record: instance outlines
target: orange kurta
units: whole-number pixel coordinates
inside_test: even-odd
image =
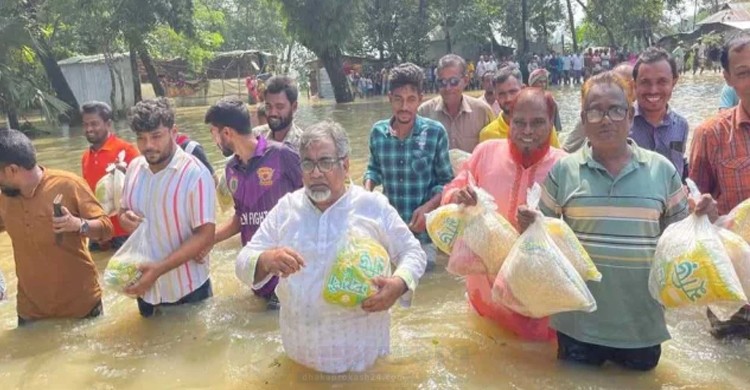
[[[567,154],[563,150],[550,148],[548,153],[537,163],[527,168],[520,165],[511,157],[508,139],[498,139],[484,142],[477,146],[473,153],[463,166],[454,180],[444,188],[442,204],[449,203],[454,193],[468,185],[470,173],[475,178],[476,184],[493,196],[498,207],[497,211],[517,228],[516,212],[519,206],[526,204],[527,190],[536,182],[541,184],[555,163]],[[516,313],[492,300],[492,285],[496,275],[469,275],[466,279],[468,296],[473,308],[481,315],[514,332],[523,338],[535,340],[551,340],[556,333],[548,326],[548,318],[532,319]]]
[[[62,203],[74,216],[103,222],[106,238],[112,234],[112,225],[84,180],[68,172],[44,169],[43,177],[32,198],[0,196],[0,231],[7,230],[12,242],[18,283],[17,312],[21,318],[29,320],[45,318],[80,318],[86,316],[102,298],[97,269],[86,247],[86,239],[78,233],[64,233],[61,246],[56,245],[52,224],[53,200],[58,193],[63,195]]]

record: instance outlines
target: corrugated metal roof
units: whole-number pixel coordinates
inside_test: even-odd
[[[725,23],[723,22],[735,22],[750,21],[750,2],[744,2],[740,3],[729,3],[724,5],[721,10],[704,19],[697,23],[698,24]]]
[[[99,63],[104,64],[105,60],[103,54],[96,54],[98,55],[82,56],[78,56],[65,59],[57,62],[60,65],[83,64],[94,64]],[[113,55],[113,59],[119,59],[123,57],[128,57],[127,54],[118,53]]]

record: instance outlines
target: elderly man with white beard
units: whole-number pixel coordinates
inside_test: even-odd
[[[349,140],[343,128],[337,123],[325,121],[303,130],[299,141],[304,188],[283,197],[262,223],[259,230],[239,254],[236,266],[237,277],[250,286],[262,285],[275,274],[281,277],[276,292],[281,305],[279,322],[284,349],[291,359],[303,365],[325,373],[337,373],[366,370],[380,357],[390,353],[390,308],[399,299],[403,307],[408,307],[417,284],[426,267],[426,256],[413,234],[384,196],[347,183],[349,171]],[[348,243],[353,231],[383,247],[396,271],[387,264],[383,272],[369,281],[376,291],[359,305],[348,307],[337,305],[325,298],[324,289],[330,290],[328,280],[341,252],[342,244]]]

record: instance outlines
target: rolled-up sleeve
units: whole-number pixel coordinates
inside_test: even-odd
[[[282,215],[290,208],[286,201],[288,195],[279,201],[277,205],[271,210],[260,226],[258,230],[238,255],[236,262],[235,269],[236,274],[240,281],[249,286],[254,290],[258,290],[265,286],[271,279],[274,275],[269,274],[261,281],[255,284],[255,275],[258,262],[260,256],[264,251],[278,247],[280,242],[279,231],[279,227]]]
[[[409,307],[420,278],[424,274],[426,266],[426,255],[422,249],[419,242],[400,217],[395,209],[384,201],[382,208],[383,231],[386,237],[388,252],[392,262],[396,268],[393,275],[399,277],[406,283],[408,290],[400,299],[400,303],[402,307]]]
[[[368,163],[364,177],[364,181],[371,180],[375,186],[382,183],[382,171],[381,164],[379,160],[377,128],[372,128],[369,140],[369,146],[370,154]]]

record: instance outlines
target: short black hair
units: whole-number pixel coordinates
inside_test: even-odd
[[[129,115],[130,119],[130,126],[133,131],[137,133],[144,132],[150,132],[155,130],[162,126],[172,129],[175,122],[175,112],[168,99],[161,97],[160,98],[144,100],[140,102],[130,109]]]
[[[111,107],[106,103],[99,101],[91,101],[84,103],[81,107],[81,115],[86,114],[97,114],[104,122],[108,122],[113,120],[113,113]]]
[[[391,91],[409,85],[415,88],[418,93],[422,91],[422,87],[424,79],[424,73],[421,68],[411,62],[407,62],[398,65],[390,70],[388,78],[388,81]]]
[[[243,135],[250,134],[251,130],[251,121],[249,112],[245,103],[240,99],[233,97],[225,97],[218,101],[208,109],[204,119],[205,123],[220,127],[230,127],[238,133]]]
[[[284,92],[291,105],[298,101],[298,89],[295,81],[291,77],[280,75],[282,76],[272,76],[266,83],[266,89],[264,92],[264,98],[269,94],[276,94]]]
[[[36,151],[30,139],[23,133],[17,130],[11,129],[0,129],[0,169],[10,165],[17,165],[27,170],[33,169],[37,164],[36,155]]]
[[[740,34],[729,39],[722,48],[720,58],[721,65],[724,71],[729,72],[729,55],[730,51],[737,52],[743,50],[746,46],[750,45],[750,35],[746,34]]]
[[[521,84],[523,83],[522,76],[519,70],[514,67],[510,66],[504,66],[499,69],[495,74],[493,80],[493,86],[497,86],[497,85],[505,83],[510,77],[514,77]]]
[[[679,75],[676,62],[669,52],[662,48],[652,46],[643,51],[639,56],[633,68],[633,79],[636,80],[641,64],[652,64],[661,61],[667,61],[671,69],[673,79],[678,79]]]

